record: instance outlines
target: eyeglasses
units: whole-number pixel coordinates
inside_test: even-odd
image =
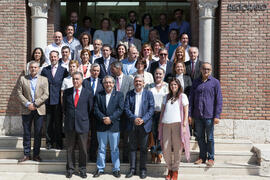
[[[162,53],[158,55],[162,56],[167,56],[169,54],[164,53]]]
[[[203,68],[204,71],[211,71],[211,69],[209,68]]]

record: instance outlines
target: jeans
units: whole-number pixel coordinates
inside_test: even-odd
[[[24,156],[30,156],[31,152],[31,132],[32,122],[34,119],[34,150],[33,155],[34,157],[39,155],[40,151],[41,143],[41,137],[43,121],[44,116],[39,115],[37,111],[36,110],[34,111],[30,111],[32,112],[28,115],[22,115],[22,123],[24,132],[23,137],[23,138]]]
[[[98,149],[97,164],[97,168],[100,172],[104,172],[106,159],[106,150],[108,141],[109,141],[111,153],[111,156],[113,167],[112,171],[120,171],[120,165],[119,152],[119,148],[118,148],[120,136],[120,132],[116,132],[106,131],[104,132],[97,132],[97,137],[99,145]]]
[[[206,159],[210,160],[208,159],[214,160],[214,126],[213,119],[207,119],[201,118],[199,119],[195,119],[195,124],[197,133],[197,137],[198,143],[200,150],[199,158],[200,158],[205,161]],[[206,134],[206,139],[205,137]]]

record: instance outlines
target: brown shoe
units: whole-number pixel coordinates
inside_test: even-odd
[[[172,175],[171,180],[178,180],[178,171],[172,171]]]
[[[162,155],[163,154],[158,154],[157,157],[156,163],[159,164],[161,163]]]
[[[210,159],[211,160],[207,160],[209,161],[205,164],[209,167],[212,167],[214,164],[214,160]]]
[[[33,156],[33,161],[41,162],[43,160],[39,157],[41,156],[35,156],[34,158]]]
[[[204,161],[203,161],[200,157],[198,160],[193,163],[198,165],[204,163],[206,162]]]
[[[18,160],[18,163],[20,163],[31,159],[30,156],[24,156],[23,158]]]
[[[156,154],[155,153],[151,153],[151,163],[154,164],[156,163]]]
[[[165,178],[165,180],[171,180],[172,175],[172,171],[170,170],[168,170],[168,174]]]

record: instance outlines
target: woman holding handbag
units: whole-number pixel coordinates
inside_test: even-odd
[[[181,154],[184,147],[186,157],[189,162],[190,156],[190,146],[189,148],[190,137],[188,121],[188,104],[189,104],[187,96],[184,94],[179,80],[174,77],[169,81],[169,93],[164,99],[161,111],[160,121],[159,128],[159,137],[163,153],[164,158],[168,168],[168,175],[166,176],[166,180],[177,180],[178,176],[178,171],[181,158]]]

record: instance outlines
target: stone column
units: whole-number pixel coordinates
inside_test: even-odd
[[[47,26],[48,10],[50,7],[51,0],[29,0],[29,4],[28,2],[29,7],[31,7],[31,11],[32,17],[31,15],[32,23],[32,49],[37,48],[35,47],[40,47],[44,50],[47,45]]]
[[[218,0],[198,0],[199,16],[199,56],[202,61],[211,63],[213,68],[214,66],[214,22],[215,16],[214,18],[215,12],[215,8],[219,7],[218,6]]]

